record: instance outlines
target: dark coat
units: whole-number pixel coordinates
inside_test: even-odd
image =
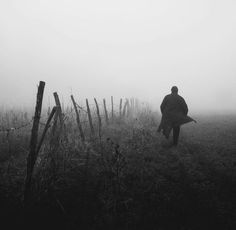
[[[168,138],[172,128],[176,126],[180,126],[181,125],[195,120],[188,116],[187,117],[188,111],[188,107],[184,99],[176,93],[173,93],[168,95],[164,98],[160,107],[162,115],[161,123],[160,124],[158,129],[159,133],[162,129],[164,135]]]

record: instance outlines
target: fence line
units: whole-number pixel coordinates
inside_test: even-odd
[[[53,95],[55,100],[55,104],[56,104],[58,108],[57,112],[59,116],[60,123],[66,126],[65,121],[68,120],[75,113],[75,117],[77,122],[80,134],[82,141],[86,140],[85,138],[82,125],[90,125],[90,131],[93,136],[95,135],[95,131],[93,125],[94,121],[96,125],[96,131],[98,127],[99,136],[101,137],[101,129],[103,121],[107,125],[111,124],[119,119],[125,119],[128,117],[132,117],[143,107],[143,103],[142,103],[136,98],[119,98],[116,103],[112,95],[108,104],[105,98],[99,103],[94,97],[94,103],[89,103],[87,99],[85,101],[85,105],[79,105],[74,99],[72,95],[71,96],[73,107],[67,108],[65,113],[62,109],[59,98],[57,92],[54,92]],[[34,119],[34,117],[28,122],[20,126],[16,127],[6,128],[0,129],[0,133],[3,132],[7,132],[19,130],[31,125]],[[47,126],[45,122],[39,121],[39,125]],[[56,114],[55,117],[56,120]]]
[[[32,120],[31,120],[25,124],[22,125],[17,127],[13,127],[4,129],[0,129],[0,132],[7,132],[19,130],[29,126],[32,122],[33,121],[33,117]]]

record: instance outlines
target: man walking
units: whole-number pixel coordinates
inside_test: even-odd
[[[179,137],[180,129],[180,125],[193,121],[197,122],[186,114],[188,114],[188,107],[184,99],[179,95],[178,94],[178,88],[174,85],[171,89],[171,94],[165,96],[162,102],[160,107],[162,115],[162,119],[158,129],[158,132],[162,131],[166,138],[168,139],[171,131],[173,128],[173,143],[176,147],[177,146]]]

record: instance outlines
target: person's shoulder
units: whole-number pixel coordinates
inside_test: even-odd
[[[178,98],[181,98],[179,99],[184,100],[184,98],[178,94],[178,96],[177,94]]]
[[[170,96],[170,94],[169,94],[165,96],[163,100],[164,102],[165,100],[165,102],[169,100]]]
[[[180,102],[185,103],[185,100],[182,96],[178,95],[179,101],[182,101]]]
[[[164,97],[167,98],[171,97],[172,94],[169,94]]]

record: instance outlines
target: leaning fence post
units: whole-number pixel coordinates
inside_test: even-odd
[[[89,122],[90,127],[92,136],[94,136],[94,127],[93,126],[91,113],[88,101],[88,99],[86,99],[87,112],[88,116]]]
[[[86,141],[85,140],[85,138],[81,124],[80,119],[79,113],[77,108],[76,103],[74,99],[73,95],[71,95],[71,99],[75,110],[77,123],[79,130],[82,142]]]
[[[98,120],[98,131],[99,137],[101,140],[101,128],[102,126],[100,113],[98,104],[96,98],[94,98],[95,103],[97,112]]]
[[[127,98],[123,108],[123,115],[124,117],[127,109],[128,103],[128,101]]]
[[[120,100],[119,112],[120,118],[122,114],[122,97]]]
[[[55,134],[57,127],[58,117],[59,115],[58,110],[58,106],[57,109],[55,113],[54,118],[52,129],[53,136]]]
[[[34,167],[37,157],[37,149],[36,151],[37,145],[38,133],[39,127],[39,123],[41,114],[43,97],[45,85],[45,82],[41,81],[40,80],[39,88],[38,86],[37,98],[36,102],[35,113],[33,121],[33,127],[32,125],[30,144],[30,150],[27,159],[27,164],[24,192],[24,202],[25,204],[28,202],[30,194],[32,177]]]
[[[112,119],[113,121],[114,115],[114,107],[113,100],[113,96],[111,96],[111,109]]]
[[[107,110],[106,106],[106,102],[104,98],[103,100],[104,107],[105,115],[106,122],[108,125],[109,122]]]
[[[64,117],[62,111],[63,111],[62,108],[60,100],[58,95],[57,92],[55,92],[53,93],[55,101],[57,108],[56,113],[54,117],[54,124],[56,125],[53,125],[53,133],[55,133],[57,125],[58,119],[59,117],[60,125],[59,129],[58,134],[59,132],[58,136],[60,135],[61,131],[65,131],[65,127],[64,120],[63,121]],[[65,138],[67,138],[65,132],[63,132]]]
[[[57,92],[55,92],[53,93],[56,105],[58,107],[57,111],[59,118],[61,126],[63,125],[63,123],[62,110],[61,105]]]
[[[139,112],[138,111],[138,100],[139,99],[135,98],[135,113]]]
[[[58,107],[56,106],[55,105],[56,109],[54,116],[54,119],[51,131],[50,144],[50,167],[52,171],[52,178],[55,178],[56,172],[56,154],[57,150],[59,147],[59,140],[61,132],[62,127],[61,124],[58,130],[57,129],[58,118],[59,116]]]
[[[130,103],[128,98],[127,101],[127,112],[126,116],[128,117],[130,114]]]
[[[134,110],[134,98],[131,98],[131,112],[133,116]]]
[[[49,105],[47,112],[47,116],[49,117],[51,109],[50,110],[50,106]]]
[[[50,127],[50,123],[52,119],[58,108],[57,106],[54,106],[51,112],[47,121],[41,137],[38,144],[36,152],[37,156],[39,152],[41,147],[46,134],[49,127]]]
[[[131,98],[130,103],[130,113],[133,117],[134,111],[134,98]]]

